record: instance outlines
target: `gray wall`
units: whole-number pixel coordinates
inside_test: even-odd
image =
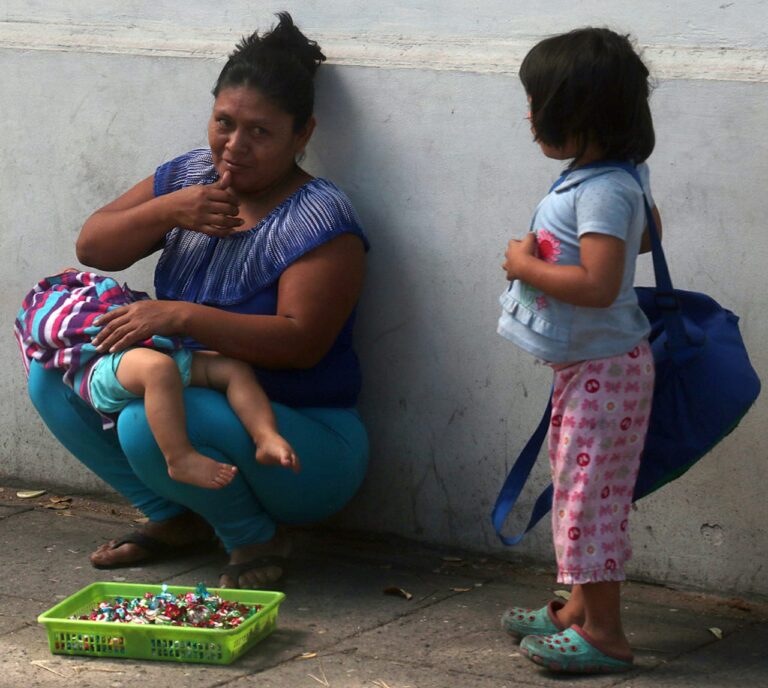
[[[526,230],[530,213],[560,167],[541,156],[527,131],[525,97],[514,73],[527,48],[544,35],[591,22],[634,33],[659,81],[652,100],[659,141],[651,162],[655,197],[664,217],[666,249],[678,287],[706,291],[742,316],[742,330],[759,373],[768,370],[766,302],[768,238],[764,225],[768,151],[766,2],[679,2],[550,2],[544,15],[538,3],[485,0],[468,16],[465,2],[428,0],[392,8],[379,3],[294,1],[288,8],[306,32],[320,41],[330,58],[318,75],[318,128],[306,163],[310,172],[331,178],[351,195],[373,244],[357,339],[367,381],[360,407],[371,431],[372,457],[368,481],[339,523],[512,556],[519,551],[551,562],[549,530],[542,524],[517,551],[499,547],[487,515],[510,463],[535,427],[548,395],[549,373],[495,334],[499,294],[505,285],[500,266],[507,239]],[[2,178],[0,185],[0,248],[10,272],[0,302],[5,328],[0,331],[0,382],[11,401],[0,408],[0,478],[29,484],[56,482],[74,489],[106,489],[50,438],[29,404],[10,326],[21,298],[37,278],[75,262],[73,244],[83,218],[169,158],[204,142],[210,87],[235,39],[257,26],[267,27],[282,4],[264,2],[256,13],[245,0],[214,6],[204,2],[98,3],[7,0],[0,14],[0,56],[4,87],[0,102]],[[638,504],[631,522],[636,554],[629,572],[636,577],[734,591],[767,593],[768,529],[764,517],[766,399],[761,399],[739,429],[681,480]],[[151,290],[152,263],[119,274],[135,288]],[[650,260],[642,258],[637,282],[650,283]],[[546,481],[546,462],[542,460],[531,483],[540,488]]]

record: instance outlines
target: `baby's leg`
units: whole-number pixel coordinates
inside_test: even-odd
[[[299,460],[289,443],[278,433],[276,420],[268,398],[259,384],[250,365],[244,362],[222,356],[213,352],[203,352],[194,353],[192,364],[192,376],[191,385],[209,387],[225,393],[232,408],[252,438],[257,448],[255,458],[260,463],[278,465],[290,468],[297,473],[300,469]]]
[[[235,466],[218,462],[203,455],[194,450],[187,435],[183,397],[183,384],[176,363],[170,356],[156,350],[145,348],[134,348],[123,354],[116,373],[118,381],[131,392],[138,395],[143,395],[147,419],[156,441],[166,460],[170,477],[178,481],[216,490],[230,483],[237,471]]]

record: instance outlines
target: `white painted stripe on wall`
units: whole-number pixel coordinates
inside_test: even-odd
[[[61,24],[41,22],[0,22],[0,45],[1,49],[98,53],[222,60],[241,36],[235,32],[183,28],[165,23],[135,23],[128,26],[109,24]],[[326,34],[311,32],[333,64],[391,69],[418,69],[496,74],[515,74],[524,55],[541,36],[520,36],[511,39],[487,38],[386,36],[381,34]],[[768,51],[736,47],[643,45],[643,56],[657,79],[710,80],[768,82]]]

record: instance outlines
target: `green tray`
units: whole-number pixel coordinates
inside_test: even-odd
[[[250,605],[263,605],[262,609],[235,629],[207,629],[188,627],[74,620],[70,616],[87,614],[101,602],[119,597],[131,599],[149,593],[158,594],[164,590],[160,585],[96,582],[75,593],[40,615],[37,621],[46,627],[51,653],[58,654],[220,664],[230,664],[275,629],[279,605],[285,596],[282,592],[230,589],[209,589],[224,599]],[[167,586],[167,593],[180,594],[196,591],[193,587]]]

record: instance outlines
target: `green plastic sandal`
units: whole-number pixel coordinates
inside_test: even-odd
[[[521,653],[536,663],[554,672],[581,674],[597,674],[627,672],[634,668],[632,655],[620,656],[601,650],[592,638],[577,624],[566,630],[552,635],[530,635],[523,639],[520,646]]]
[[[537,610],[519,607],[513,607],[503,613],[501,620],[501,626],[505,631],[518,640],[530,635],[552,635],[564,630],[563,626],[557,621],[556,612],[565,605],[561,600],[552,600],[545,606]]]

